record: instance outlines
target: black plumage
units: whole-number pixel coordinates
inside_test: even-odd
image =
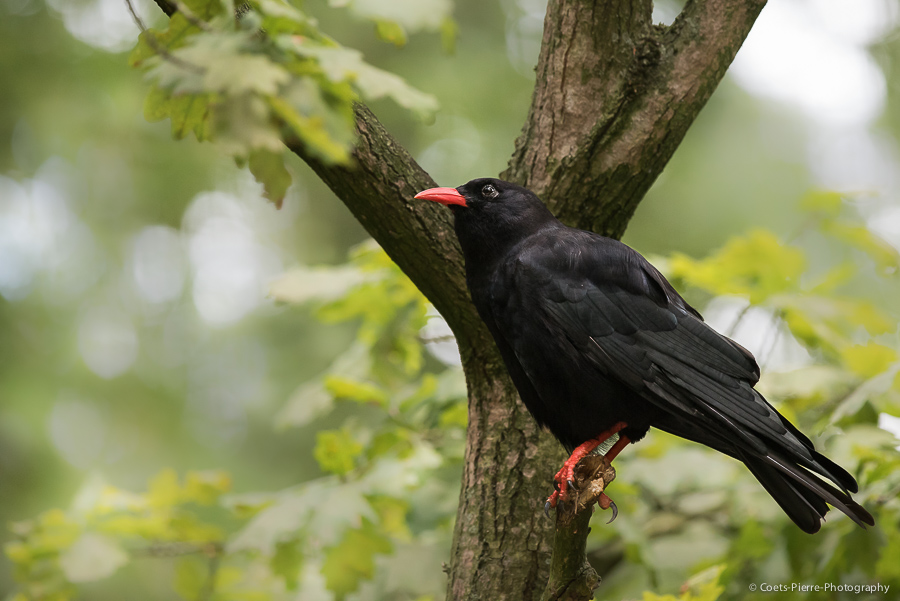
[[[465,258],[467,283],[475,306],[489,328],[526,407],[569,451],[623,421],[627,426],[621,433],[633,442],[643,437],[651,426],[710,447],[743,462],[788,515],[804,532],[817,532],[830,503],[860,525],[875,523],[871,515],[848,495],[858,489],[851,474],[817,452],[810,441],[753,389],[761,375],[753,355],[735,342],[711,329],[659,272],[637,252],[616,240],[562,225],[532,192],[499,179],[476,179],[456,189],[436,188],[416,195],[448,205],[454,211],[455,227]]]

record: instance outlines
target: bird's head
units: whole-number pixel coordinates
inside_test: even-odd
[[[555,219],[540,199],[530,190],[512,183],[493,178],[478,178],[456,188],[434,188],[422,191],[414,197],[444,204],[452,210],[458,222],[477,224],[487,228],[514,229],[530,229],[547,221]]]
[[[422,191],[414,198],[429,200],[446,205],[455,211],[460,207],[480,212],[493,208],[497,210],[504,206],[510,208],[528,201],[540,203],[533,193],[522,187],[494,178],[478,178],[456,188],[434,188]]]
[[[433,188],[421,192],[414,197],[445,204],[453,211],[457,236],[467,257],[477,255],[482,256],[495,255],[533,233],[551,224],[559,223],[537,196],[526,188],[496,178],[478,178],[456,188]]]

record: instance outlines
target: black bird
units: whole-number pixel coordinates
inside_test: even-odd
[[[489,328],[522,399],[531,414],[573,454],[555,478],[558,487],[548,503],[566,498],[567,484],[579,459],[616,434],[618,438],[606,455],[609,461],[629,443],[639,441],[651,426],[710,447],[743,462],[788,515],[804,532],[817,533],[830,503],[861,526],[875,524],[872,516],[849,496],[859,489],[853,476],[817,451],[809,439],[771,406],[754,388],[761,372],[751,352],[712,329],[643,256],[618,241],[561,224],[532,191],[498,179],[481,178],[458,187],[426,189],[415,197],[445,204],[453,211],[456,231],[465,259],[467,284],[477,310]]]

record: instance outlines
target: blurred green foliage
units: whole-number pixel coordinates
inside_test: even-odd
[[[120,2],[8,0],[0,9],[0,333],[0,518],[9,524],[0,565],[0,594],[11,600],[146,599],[442,599],[465,440],[465,385],[455,362],[452,337],[418,292],[296,158],[282,155],[280,135],[297,135],[329,161],[342,162],[351,143],[350,102],[360,96],[443,186],[502,170],[529,103],[535,43],[540,41],[541,3],[429,0],[284,3],[260,0],[246,19],[232,21],[229,2],[187,1],[203,25],[179,16],[168,23],[150,2],[135,4],[151,28],[127,57],[138,32],[106,17]],[[815,538],[800,534],[746,471],[727,458],[657,432],[621,456],[614,496],[622,510],[615,525],[593,527],[589,557],[604,577],[598,599],[798,599],[799,593],[747,592],[750,583],[889,584],[892,590],[869,598],[900,598],[900,460],[893,435],[878,427],[880,415],[900,415],[897,251],[872,233],[866,196],[814,190],[809,167],[799,161],[807,135],[788,111],[750,96],[726,79],[635,218],[625,240],[647,253],[722,330],[738,336],[761,333],[762,392],[861,482],[860,502],[873,511],[879,526],[866,532],[834,513]],[[897,77],[890,78],[881,134],[897,136]],[[900,58],[900,42],[894,35],[871,50],[887,74]],[[408,115],[434,111],[435,101],[415,89],[435,94],[443,107],[430,127]],[[864,599],[852,593],[803,594],[810,599]],[[238,170],[204,139],[250,169]],[[259,198],[285,201],[279,213]],[[128,62],[147,71],[145,87]]]
[[[402,564],[386,568],[399,545],[414,550],[445,539],[454,516],[464,438],[465,392],[460,370],[428,358],[421,332],[428,314],[425,300],[379,249],[368,242],[354,250],[348,266],[325,269],[286,274],[278,294],[312,303],[320,320],[355,323],[357,340],[324,372],[302,387],[283,409],[278,421],[282,428],[334,422],[340,427],[317,430],[313,455],[325,475],[277,493],[228,494],[231,479],[221,473],[189,473],[182,485],[171,469],[155,476],[142,496],[92,482],[77,497],[73,511],[50,510],[32,521],[16,523],[5,553],[15,564],[21,599],[74,599],[77,584],[107,577],[128,561],[179,555],[173,587],[184,599],[230,599],[345,598],[360,591],[376,598],[406,598],[401,587],[392,589],[378,570],[403,570]],[[896,335],[898,319],[850,294],[827,294],[802,267],[808,263],[802,245],[781,243],[770,231],[755,230],[699,261],[680,254],[658,260],[671,278],[711,294],[737,296],[752,301],[735,318],[743,321],[750,307],[764,310],[781,335],[801,341],[810,358],[794,370],[765,374],[760,387],[781,411],[814,435],[818,445],[861,480],[859,499],[873,512],[880,527],[865,532],[838,513],[815,538],[800,533],[745,470],[726,457],[657,432],[620,460],[615,496],[623,509],[615,527],[593,529],[591,553],[620,553],[606,570],[602,596],[627,596],[639,588],[668,589],[683,582],[680,597],[644,592],[645,601],[709,601],[747,598],[747,585],[769,581],[899,585],[897,521],[900,517],[900,453],[892,436],[876,427],[878,414],[900,411],[900,368],[896,347],[874,342],[872,336]],[[803,310],[812,298],[816,307],[833,303],[852,309],[863,302],[865,310],[831,310],[833,324]],[[816,219],[802,235],[829,232]],[[334,299],[334,278],[352,282]],[[203,508],[212,504],[223,510],[218,518]],[[866,326],[873,320],[886,326],[872,333]]]
[[[144,30],[130,58],[130,65],[144,69],[153,84],[144,107],[147,120],[171,119],[173,135],[179,139],[191,130],[200,141],[212,140],[241,164],[247,161],[251,172],[264,187],[266,197],[280,205],[292,180],[283,163],[284,139],[299,139],[310,154],[327,164],[348,164],[355,137],[352,101],[389,97],[402,106],[429,118],[437,108],[436,99],[415,89],[398,76],[366,63],[358,50],[343,47],[320,30],[316,21],[284,0],[252,0],[236,19],[233,2],[216,0],[187,0],[169,21],[166,31]],[[378,36],[401,46],[405,44],[407,28],[420,29],[449,20],[449,1],[411,3],[415,10],[398,11],[390,2],[367,2],[362,14],[375,21]],[[360,10],[360,2],[350,6]]]

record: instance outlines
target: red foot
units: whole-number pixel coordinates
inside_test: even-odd
[[[554,491],[547,500],[545,504],[545,512],[549,517],[549,509],[557,507],[559,496],[559,491]]]
[[[626,436],[620,435],[619,439],[614,444],[604,456],[610,463],[614,460],[617,455],[632,441]]]
[[[612,523],[616,519],[618,514],[618,510],[615,502],[604,493],[601,493],[599,498],[598,503],[603,510],[612,509],[612,514],[610,518],[607,523],[608,524]]]
[[[578,446],[554,477],[558,489],[548,498],[547,503],[550,507],[555,507],[559,500],[566,501],[568,492],[568,483],[573,480],[575,467],[581,459],[592,452],[598,446],[615,434],[628,426],[625,422],[619,422],[610,429]],[[610,461],[630,442],[627,437],[621,436],[605,456]]]

